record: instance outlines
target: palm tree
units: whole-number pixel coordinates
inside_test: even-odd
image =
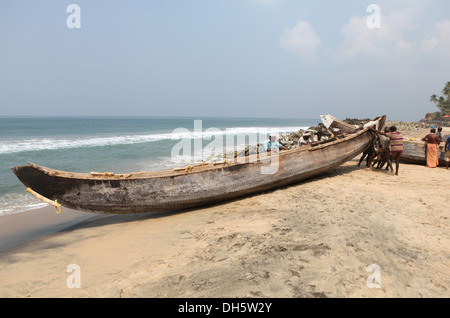
[[[430,98],[430,102],[434,102],[437,106],[438,99],[436,94],[433,94]]]
[[[443,94],[447,96],[447,100],[449,100],[450,92],[450,82],[447,82],[442,92]]]
[[[447,113],[450,113],[450,82],[447,82],[443,90],[443,94],[447,96],[447,98],[445,102],[443,104],[443,111]]]
[[[449,113],[450,111],[450,82],[447,82],[442,92],[446,97],[440,96],[439,97],[435,94],[433,94],[430,98],[430,102],[434,102],[439,109],[442,113]]]

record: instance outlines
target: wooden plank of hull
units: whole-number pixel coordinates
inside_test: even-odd
[[[407,139],[405,138],[403,142],[404,146],[404,150],[402,154],[401,161],[406,163],[419,164],[426,165],[426,147],[425,142],[418,139],[411,139],[413,138]],[[439,166],[445,166],[445,154],[442,142],[439,148]]]
[[[261,174],[261,168],[270,166],[271,162],[257,161],[246,163],[235,163],[218,166],[211,164],[197,167],[190,172],[167,170],[162,171],[121,175],[107,174],[102,176],[67,172],[47,168],[32,164],[12,168],[17,177],[28,187],[47,198],[58,201],[62,206],[83,211],[119,214],[179,210],[226,201],[244,196],[258,193],[294,183],[327,171],[338,166],[360,154],[368,145],[373,136],[371,131],[365,129],[346,138],[311,148],[297,148],[281,152],[279,156],[279,168],[275,174]]]

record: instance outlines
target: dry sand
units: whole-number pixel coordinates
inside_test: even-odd
[[[441,167],[432,169],[424,166],[401,164],[398,178],[387,172],[373,172],[357,166],[358,157],[338,168],[320,176],[289,187],[215,206],[178,213],[109,216],[89,214],[63,209],[62,215],[49,208],[32,213],[46,216],[40,223],[54,222],[65,215],[69,222],[82,220],[78,225],[56,232],[54,227],[40,232],[37,239],[0,252],[0,297],[9,297],[272,297],[450,297],[450,231],[449,212],[450,202],[448,194],[450,171]],[[28,212],[23,212],[20,217],[0,219],[0,226],[14,230],[23,229]],[[72,273],[66,271],[70,264],[79,265],[81,288],[68,288],[67,280]],[[366,270],[372,263],[380,267],[380,288],[368,288],[367,280],[372,273]],[[407,134],[413,137],[422,137],[422,131],[416,131],[417,136]]]

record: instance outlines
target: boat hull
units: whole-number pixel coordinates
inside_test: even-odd
[[[172,211],[197,207],[226,201],[292,184],[335,168],[363,152],[373,137],[373,132],[365,129],[346,138],[309,148],[299,148],[283,151],[277,156],[263,158],[255,156],[246,158],[248,162],[235,162],[218,165],[210,164],[184,170],[167,170],[154,173],[150,172],[124,175],[105,175],[79,174],[55,170],[32,164],[12,168],[17,177],[28,187],[48,199],[55,200],[64,207],[91,212],[118,214]]]

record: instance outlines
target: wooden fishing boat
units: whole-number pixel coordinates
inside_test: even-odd
[[[345,138],[287,150],[268,156],[264,154],[254,155],[220,163],[210,163],[160,171],[124,174],[104,173],[71,173],[47,168],[32,163],[11,168],[30,193],[51,204],[84,211],[118,214],[170,211],[196,207],[225,201],[254,194],[295,183],[335,168],[363,152],[375,135],[371,130],[365,128]],[[378,123],[386,117],[382,116],[374,122]]]
[[[426,152],[426,143],[419,139],[413,138],[404,138],[403,143],[404,150],[401,157],[401,161],[405,163],[419,164],[426,165],[426,159],[427,161]],[[438,150],[439,154],[439,166],[445,166],[445,157],[444,144],[446,143],[441,143]]]

